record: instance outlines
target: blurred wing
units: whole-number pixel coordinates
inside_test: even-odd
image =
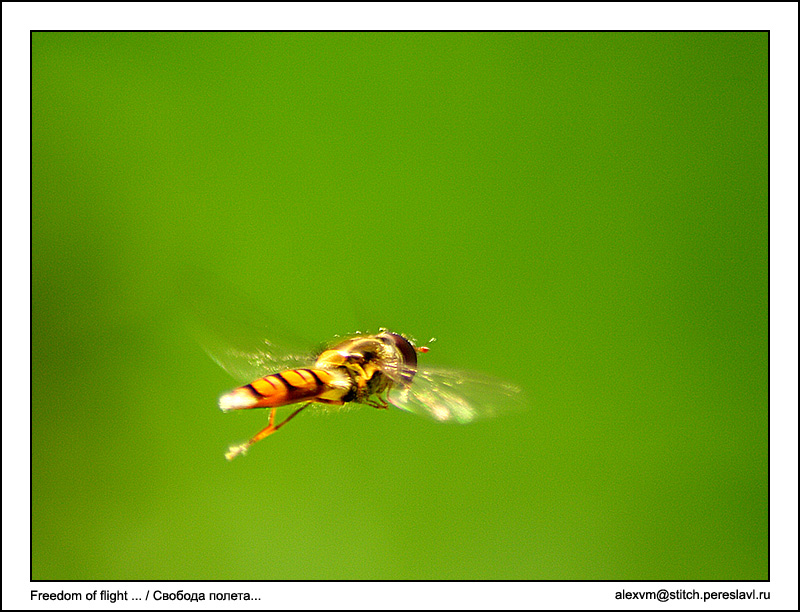
[[[506,411],[523,408],[526,404],[522,390],[516,385],[489,375],[465,371],[436,368],[426,368],[418,371],[410,385],[393,387],[388,394],[389,403],[405,411],[428,417],[441,422],[469,423],[479,418],[492,417]]]
[[[183,280],[179,287],[181,310],[179,314],[185,327],[210,357],[240,383],[249,382],[268,374],[313,364],[317,353],[311,344],[296,337],[281,324],[277,323],[254,304],[253,296],[244,294],[236,288],[223,284],[214,292],[195,279],[191,282]]]
[[[222,335],[207,326],[197,334],[198,341],[207,354],[219,365],[238,381],[243,383],[252,381],[269,374],[301,367],[307,367],[314,363],[314,352],[307,349],[297,347],[279,338],[267,338],[268,332],[248,336]]]

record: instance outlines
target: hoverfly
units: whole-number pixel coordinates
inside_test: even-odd
[[[429,352],[427,347],[417,347],[412,339],[382,328],[378,334],[357,334],[339,341],[322,351],[313,360],[280,348],[266,339],[258,350],[246,352],[227,350],[224,354],[209,352],[216,361],[232,374],[242,376],[247,370],[261,373],[269,367],[273,372],[223,394],[218,401],[223,412],[260,408],[270,409],[268,425],[244,443],[230,446],[225,458],[229,460],[246,453],[253,444],[276,432],[313,403],[334,408],[357,404],[385,410],[391,406],[443,422],[469,423],[479,417],[492,416],[502,409],[524,404],[521,391],[517,386],[487,375],[461,371],[418,367],[417,354]],[[297,408],[277,425],[275,419],[278,407],[300,404]]]

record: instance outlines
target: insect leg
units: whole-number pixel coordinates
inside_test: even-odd
[[[389,409],[389,404],[386,399],[382,396],[375,396],[371,398],[362,402],[372,407],[379,409]]]
[[[301,406],[280,423],[277,425],[273,425],[277,408],[273,408],[270,413],[268,426],[260,431],[248,441],[239,445],[232,445],[225,455],[229,461],[238,456],[247,452],[252,445],[277,431],[313,402],[307,402]]]

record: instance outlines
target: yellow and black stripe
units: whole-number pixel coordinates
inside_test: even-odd
[[[276,374],[270,375],[238,388],[220,397],[220,408],[225,411],[230,410],[269,407],[277,407],[313,399],[330,389],[330,383],[334,381],[334,375],[327,370],[304,368],[284,371]]]

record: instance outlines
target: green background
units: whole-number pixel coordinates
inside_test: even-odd
[[[767,33],[33,33],[32,38],[32,315],[32,578],[41,579],[767,579]],[[527,393],[528,409],[469,426],[441,425],[397,411],[362,410],[334,416],[303,415],[234,463],[222,458],[228,444],[246,439],[267,423],[264,411],[225,416],[216,407],[217,396],[236,383],[204,354],[179,316],[175,285],[192,273],[205,280],[209,304],[227,304],[241,320],[258,320],[264,311],[316,343],[359,328],[387,327],[435,342],[426,363],[483,371],[517,382]]]

